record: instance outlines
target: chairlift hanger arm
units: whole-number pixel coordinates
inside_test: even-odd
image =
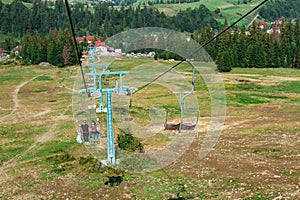
[[[99,63],[90,63],[86,65],[92,67],[94,66],[105,67],[109,66],[109,64]]]
[[[216,35],[203,45],[197,49],[195,51],[185,58],[184,58],[176,64],[167,70],[156,77],[152,80],[146,84],[142,86],[137,90],[132,93],[132,95],[142,90],[153,83],[154,82],[178,66],[192,56],[197,52],[206,46],[219,37],[227,31],[233,27],[242,20],[259,8],[268,2],[270,0],[264,0],[264,1],[257,5],[252,9],[245,14],[236,21],[222,31]]]
[[[98,75],[96,76],[111,75],[120,75],[127,74],[130,72],[126,71],[121,71],[123,72],[103,72],[89,73],[84,74],[87,76],[91,76]]]
[[[194,89],[194,84],[195,86],[194,81],[195,68],[194,66],[189,60],[185,60],[192,66],[192,87],[191,91],[184,95],[181,100],[180,105],[181,107],[183,107],[184,101],[185,98],[193,93]],[[182,110],[183,108],[181,108],[181,109]]]

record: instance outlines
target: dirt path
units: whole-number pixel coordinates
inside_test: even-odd
[[[55,122],[47,129],[49,130],[41,135],[40,135],[35,138],[35,142],[26,150],[20,154],[15,157],[4,163],[2,167],[0,167],[0,177],[1,177],[0,181],[0,185],[4,183],[6,181],[10,179],[10,177],[6,172],[11,169],[15,167],[19,164],[21,164],[20,160],[33,149],[37,146],[37,143],[42,143],[46,142],[55,138],[57,129],[59,123],[65,116],[67,112],[72,104],[66,107],[66,108],[57,118],[53,120]],[[26,162],[30,162],[32,160],[30,160]]]
[[[247,29],[251,26],[254,21],[259,17],[259,14],[257,14],[251,21],[247,26]]]
[[[227,74],[223,76],[223,81],[227,84],[241,84],[241,82],[250,83],[260,84],[261,85],[270,86],[282,83],[288,81],[300,81],[300,78],[298,77],[279,76],[266,76],[251,74]]]
[[[69,87],[62,85],[63,86],[58,86],[58,87],[67,89],[69,91],[73,92],[77,92],[77,91]]]
[[[12,93],[12,99],[14,103],[14,106],[12,110],[9,114],[4,116],[1,119],[0,117],[0,122],[2,122],[6,119],[13,114],[21,107],[20,104],[18,97],[18,94],[21,88],[30,82],[39,77],[43,75],[44,75],[46,74],[42,74],[38,75],[34,77],[27,81],[25,81],[16,87],[15,89]]]
[[[56,135],[55,132],[59,123],[59,122],[63,121],[67,112],[72,105],[73,104],[71,104],[66,107],[66,108],[62,113],[53,120],[54,123],[49,127],[48,131],[43,134],[40,137],[40,135],[35,138],[35,142],[43,143],[50,140],[54,139]]]
[[[55,138],[56,134],[58,130],[57,129],[60,122],[66,119],[66,114],[72,105],[73,104],[70,104],[62,111],[60,115],[56,116],[51,121],[52,125],[48,126],[48,130],[42,134],[35,137],[34,139],[34,143],[24,151],[18,155],[5,162],[0,168],[0,176],[1,178],[0,185],[11,178],[6,172],[11,169],[22,163],[20,160],[33,149],[36,148],[38,143],[44,143]],[[13,114],[17,112],[22,106],[18,97],[18,95],[22,87],[39,77],[45,75],[45,73],[36,76],[28,80],[23,82],[15,88],[13,92],[12,93],[12,99],[14,103],[14,106],[10,113],[0,118],[0,122],[2,122],[7,120],[11,117],[13,117]],[[29,112],[25,117],[24,115],[26,121],[29,118],[34,117],[38,117],[47,113],[51,112],[51,108],[46,108],[45,110],[33,116],[28,116]],[[73,92],[73,89],[67,87],[63,85],[59,85],[57,86],[61,88],[65,88],[68,90]]]
[[[222,9],[232,7],[235,5],[233,4],[227,4],[225,5],[219,6],[216,8]]]

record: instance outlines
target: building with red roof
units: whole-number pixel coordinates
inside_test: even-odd
[[[273,23],[272,21],[272,26],[275,27],[281,26],[283,22],[283,19],[281,18],[277,18]]]
[[[101,41],[100,38],[98,38],[94,36],[81,36],[83,37],[78,37],[77,36],[76,41],[80,43],[86,41],[91,47],[91,45],[95,46],[95,50],[98,51],[105,52],[103,53],[110,52],[115,52],[115,49],[107,45],[106,43]],[[120,52],[121,52],[121,50],[117,50]]]
[[[84,42],[84,37],[78,37],[77,36],[76,41],[80,43],[83,42]]]
[[[264,21],[260,21],[258,25],[261,29],[268,29],[268,26],[266,22]]]
[[[8,55],[8,51],[0,47],[0,57],[7,56]]]
[[[92,44],[96,41],[101,41],[100,38],[98,38],[94,36],[83,36],[81,37],[77,37],[76,40],[77,41],[80,43],[85,41],[89,44]]]

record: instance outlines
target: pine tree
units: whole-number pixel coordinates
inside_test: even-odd
[[[245,67],[251,67],[253,66],[249,66],[253,64],[251,60],[253,45],[249,44],[246,49],[244,57],[242,59],[244,68]]]
[[[281,47],[278,42],[275,42],[274,46],[275,52],[275,67],[286,67],[286,65],[285,60],[286,56],[283,49]]]
[[[240,67],[239,64],[238,56],[237,49],[237,45],[234,44],[232,48],[231,54],[232,56],[232,67]]]
[[[55,43],[51,43],[48,45],[47,54],[47,61],[52,64],[55,65],[56,63],[56,45]]]
[[[9,35],[11,36],[5,36],[3,40],[0,44],[0,47],[4,48],[5,50],[10,51],[17,45],[17,41],[16,43],[13,37],[14,36]]]
[[[22,48],[20,54],[20,55],[22,59],[22,64],[31,64],[31,59],[32,49],[33,43],[31,34],[28,32],[22,37],[21,42],[21,44]]]
[[[39,55],[40,54],[39,52],[41,49],[41,39],[38,32],[36,31],[35,31],[33,36],[32,38],[33,42],[32,49],[32,54],[31,56],[32,64],[37,64],[41,62]]]
[[[224,52],[219,52],[217,60],[217,67],[220,72],[230,72],[232,68],[231,69],[232,64],[232,60],[230,55],[228,54],[230,53]]]
[[[295,68],[298,68],[299,70],[300,66],[300,48],[298,48],[297,51],[295,61]]]
[[[211,26],[208,24],[207,23],[205,27],[201,29],[200,39],[198,39],[200,45],[205,45],[208,41],[212,39],[214,35],[213,36],[213,31]],[[206,50],[210,55],[213,59],[216,59],[217,55],[217,45],[216,41],[212,41],[210,44],[205,47]]]
[[[41,41],[40,48],[38,52],[37,59],[39,63],[42,62],[47,62],[47,45],[48,43],[46,39],[42,39]]]
[[[256,50],[257,52],[255,60],[256,60],[256,64],[255,68],[256,67],[262,68],[267,66],[266,56],[266,52],[265,51],[262,43],[261,42],[257,42],[255,46],[256,46]]]
[[[13,34],[24,33],[26,30],[28,22],[28,17],[23,17],[25,16],[29,16],[30,14],[30,10],[24,5],[23,4],[21,0],[14,0],[9,7],[10,8],[9,13],[8,12],[10,18],[9,21],[11,28],[12,29],[10,29]]]
[[[245,61],[244,58],[246,54],[247,48],[246,31],[245,27],[244,25],[241,29],[239,36],[237,40],[237,48],[236,53],[237,51],[238,66],[243,67],[247,67],[247,64],[243,61]]]
[[[275,56],[275,52],[274,43],[272,42],[270,43],[269,44],[269,45],[267,49],[267,59],[268,67],[275,67],[275,62],[274,64]]]
[[[231,45],[231,35],[229,31],[226,31],[225,33],[220,36],[217,40],[218,51],[224,51],[229,49]],[[223,26],[221,31],[226,29],[228,26],[227,20],[225,20],[225,22]]]

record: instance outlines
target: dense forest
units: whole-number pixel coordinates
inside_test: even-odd
[[[281,29],[281,33],[276,32],[269,34],[255,23],[251,27],[247,35],[245,27],[235,27],[231,32],[227,32],[213,42],[205,47],[208,52],[216,62],[219,70],[224,72],[229,71],[234,67],[260,67],[258,68],[271,67],[275,68],[279,67],[300,68],[300,22],[293,23],[291,19],[283,22]],[[50,31],[46,37],[41,38],[37,32],[33,34],[26,33],[22,39],[22,50],[21,54],[23,63],[27,63],[38,64],[39,62],[46,61],[58,66],[72,65],[76,63],[74,48],[70,32],[66,28],[64,31],[55,29]],[[208,25],[199,32],[194,30],[192,37],[201,44],[203,44],[210,40],[214,35],[211,27]],[[179,58],[174,54],[163,51],[156,51],[157,55],[155,58],[167,59],[172,58]],[[226,22],[222,29],[226,28]]]
[[[22,48],[20,53],[22,64],[38,64],[42,62],[48,62],[56,66],[61,67],[71,65],[78,63],[78,59],[77,59],[74,45],[73,38],[71,34],[68,29],[61,30],[54,29],[49,31],[49,33],[44,37],[40,37],[39,33],[36,31],[32,34],[28,32],[23,36],[21,42]]]
[[[300,11],[299,13],[300,7],[300,1],[298,0],[272,0],[269,2],[263,7],[259,10],[259,14],[264,18],[270,21],[275,20],[273,19],[283,17],[286,18],[300,18]]]
[[[200,7],[179,12],[176,16],[170,17],[150,6],[138,6],[134,8],[131,6],[118,8],[110,7],[105,3],[100,3],[94,8],[93,12],[85,7],[83,4],[78,3],[72,6],[72,18],[76,29],[77,35],[96,35],[103,38],[108,37],[126,29],[142,27],[163,27],[181,31],[192,32],[194,29],[200,31],[208,22],[214,29],[218,29],[220,25],[214,18],[212,12],[202,5]],[[22,4],[21,0],[14,0],[12,4],[4,5],[0,0],[0,31],[5,34],[22,35],[28,31],[32,31],[37,30],[41,36],[45,36],[52,29],[64,29],[70,27],[66,12],[66,8],[63,0],[58,0],[52,3],[46,1],[36,0],[31,9],[28,8]]]
[[[75,55],[71,48],[69,41],[70,34],[68,30],[70,26],[66,11],[66,6],[62,0],[51,2],[35,0],[31,9],[24,6],[21,0],[14,0],[11,4],[5,5],[0,1],[0,32],[8,36],[4,38],[0,45],[3,48],[9,51],[13,49],[17,44],[13,38],[17,37],[21,38],[22,51],[20,55],[24,64],[35,64],[45,61],[58,66],[63,66],[76,63],[76,59],[71,56]],[[92,13],[85,5],[79,3],[72,6],[72,17],[77,36],[88,35],[94,35],[100,37],[103,41],[108,37],[120,32],[131,28],[148,27],[163,27],[185,32],[192,32],[196,30],[200,31],[207,23],[216,30],[221,26],[214,18],[212,13],[204,6],[197,8],[179,12],[177,16],[169,17],[152,7],[138,6],[135,8],[122,6],[119,10],[113,7],[109,7],[106,3],[99,3]],[[55,52],[54,47],[56,50],[57,58],[50,56]]]
[[[216,62],[220,71],[230,71],[232,67],[255,67],[259,68],[270,67],[283,67],[300,68],[300,25],[299,20],[292,22],[292,20],[285,20],[282,25],[279,32],[273,32],[272,34],[268,34],[265,30],[260,28],[257,23],[253,23],[249,30],[249,34],[246,34],[246,30],[245,27],[236,27],[231,32],[227,32],[206,47],[206,49]],[[194,34],[193,36],[195,40],[199,41],[200,44],[203,44],[213,37],[213,33],[208,25],[200,34]],[[223,28],[228,27],[226,22]]]
[[[162,4],[173,4],[188,3],[198,2],[201,0],[158,0],[154,1],[150,1],[146,2],[149,4],[147,5]]]
[[[110,1],[105,1],[108,5],[113,6],[125,5],[124,6],[132,5],[138,1],[136,0],[108,0]],[[102,1],[94,0],[86,0],[85,3],[85,4],[95,6],[93,5],[97,5],[100,2]],[[35,0],[21,0],[24,2],[30,3],[34,3]],[[83,1],[78,0],[78,1],[76,0],[72,2],[79,3]]]
[[[36,0],[31,9],[24,6],[20,0],[15,0],[11,5],[4,5],[0,0],[0,31],[6,35],[0,44],[2,48],[9,50],[13,49],[18,43],[13,39],[19,36],[22,49],[20,56],[23,64],[37,64],[45,61],[58,66],[63,66],[75,64],[77,60],[75,56],[74,47],[69,29],[70,25],[67,16],[64,2],[61,0],[51,3],[46,1]],[[76,30],[76,36],[89,35],[94,35],[99,37],[103,40],[108,37],[124,30],[141,27],[163,27],[185,32],[201,44],[203,44],[211,39],[215,34],[228,26],[227,21],[221,28],[217,21],[213,18],[213,14],[202,4],[199,8],[183,10],[176,15],[171,17],[167,16],[151,6],[121,7],[117,9],[109,6],[104,3],[99,3],[92,13],[82,4],[76,4],[72,6],[72,17]],[[248,35],[245,27],[236,27],[232,30],[227,32],[206,47],[206,49],[218,65],[220,71],[230,71],[232,67],[285,67],[300,68],[300,28],[299,21],[285,20],[280,28],[280,32],[276,32],[269,34],[255,23],[250,27]],[[155,58],[169,59],[171,54],[163,51],[157,51]]]

